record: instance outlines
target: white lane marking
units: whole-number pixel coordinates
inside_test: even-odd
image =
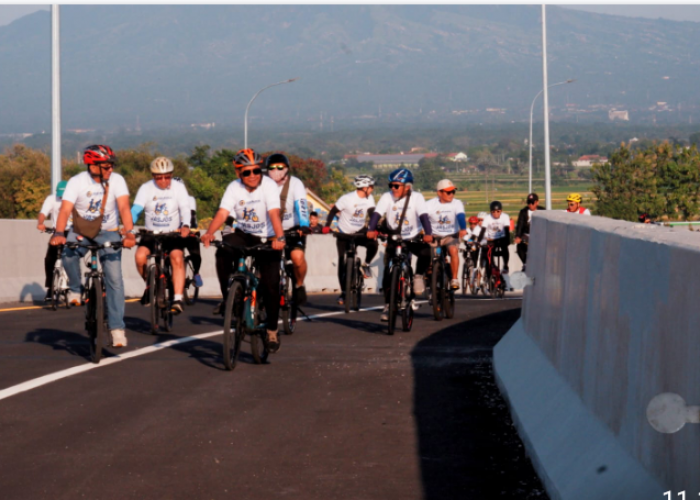
[[[105,358],[98,364],[88,363],[45,375],[10,387],[0,391],[0,400],[43,386],[56,381],[94,369],[111,365],[132,358],[153,353],[166,348],[223,334],[222,330],[171,340],[121,354]],[[309,319],[313,319],[345,314],[345,311],[336,311],[309,316]],[[364,308],[356,312],[364,312],[383,309],[383,305],[368,308]],[[478,300],[520,300],[520,298],[496,299],[487,298]],[[424,304],[429,302],[425,301],[416,301],[417,304]]]

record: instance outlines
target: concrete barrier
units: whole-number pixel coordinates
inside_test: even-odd
[[[525,289],[522,317],[495,348],[494,365],[497,381],[511,408],[514,420],[537,470],[552,499],[664,499],[664,492],[687,492],[689,498],[700,493],[700,426],[690,424],[675,434],[660,434],[647,422],[646,407],[652,398],[662,392],[676,392],[693,404],[700,403],[700,306],[700,235],[684,229],[672,229],[592,217],[571,216],[561,212],[538,212],[533,219],[528,271],[535,283]]]

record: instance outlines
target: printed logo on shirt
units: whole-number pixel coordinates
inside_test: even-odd
[[[90,202],[87,212],[94,213],[98,212],[99,211],[101,206],[102,200],[100,200],[95,203],[95,201],[91,199]]]
[[[167,216],[169,212],[168,213],[167,207],[165,202],[161,203],[156,203],[155,210],[154,208],[154,213],[157,215],[162,215]]]
[[[245,205],[245,201],[243,200],[242,199],[239,203],[240,206],[244,206]]]
[[[355,210],[352,216],[354,218],[359,218],[364,217],[364,209],[360,208]]]
[[[448,225],[452,224],[452,221],[450,221],[448,215],[446,214],[444,215],[440,215],[438,219],[438,224],[443,225]]]
[[[395,215],[394,223],[398,225],[400,220],[400,216],[397,212]],[[404,219],[404,225],[408,225],[409,223],[408,218]]]
[[[249,209],[245,208],[244,207],[243,216],[243,220],[247,222],[250,221],[254,222],[258,222],[259,219],[256,213],[254,208]]]

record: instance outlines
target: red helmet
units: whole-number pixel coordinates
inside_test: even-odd
[[[263,161],[259,154],[258,154],[252,149],[241,149],[233,159],[233,164],[235,168],[242,168],[247,166],[251,166],[262,165]]]
[[[83,160],[86,165],[92,165],[109,162],[114,163],[116,159],[116,157],[113,151],[109,146],[103,145],[93,145],[87,147],[84,151]]]
[[[473,224],[478,224],[479,220],[476,216],[472,216],[468,219],[468,223]]]

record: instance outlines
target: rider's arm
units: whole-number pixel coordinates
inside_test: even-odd
[[[295,212],[299,221],[300,227],[309,227],[309,214],[306,199],[299,199],[294,202],[294,206]]]
[[[133,222],[137,221],[142,212],[143,212],[144,208],[143,206],[134,204],[131,209],[132,222]]]
[[[426,213],[424,213],[419,215],[419,219],[423,228],[424,229],[425,235],[430,236],[432,235],[432,227],[430,221],[429,215]]]
[[[368,232],[372,232],[377,230],[377,225],[381,217],[381,214],[376,211],[375,211],[371,214],[368,228]]]
[[[483,241],[485,234],[486,230],[485,227],[482,227],[478,237],[477,240],[478,241],[480,242]]]
[[[340,211],[337,206],[338,205],[334,205],[331,209],[327,217],[326,223],[325,225],[326,227],[330,227],[335,217]]]
[[[180,217],[181,223],[181,227],[190,227],[190,200],[186,188],[183,183],[178,183],[181,187],[178,199],[178,209]]]
[[[460,230],[466,230],[467,228],[467,224],[466,217],[465,213],[458,213],[457,215],[457,219],[458,225]]]
[[[212,220],[204,236],[214,236],[215,232],[220,228],[229,215],[229,211],[223,208],[219,208],[219,209]]]
[[[278,208],[271,208],[268,212],[275,234],[276,238],[283,238],[284,234],[281,218],[281,210]]]
[[[55,225],[55,233],[64,233],[69,219],[75,203],[73,203],[64,199],[61,206]]]
[[[134,225],[131,213],[129,206],[129,198],[128,194],[116,198],[117,204],[119,212],[124,229],[127,233],[132,230]]]
[[[504,226],[504,235],[501,239],[507,244],[511,243],[510,242],[510,229],[507,225],[505,228]]]

